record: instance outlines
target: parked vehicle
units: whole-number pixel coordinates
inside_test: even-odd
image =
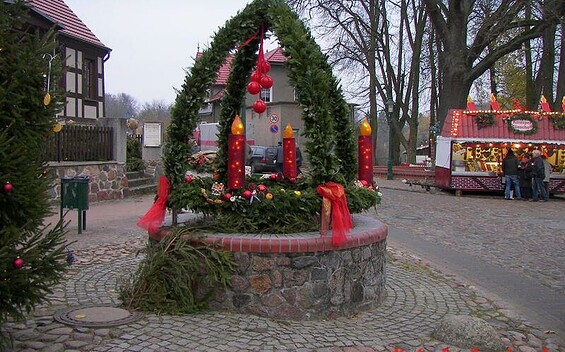
[[[276,172],[276,167],[277,147],[254,146],[250,146],[251,150],[251,155],[247,162],[247,166],[251,166],[251,173],[266,172]]]

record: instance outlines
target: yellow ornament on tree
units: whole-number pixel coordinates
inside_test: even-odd
[[[47,92],[44,97],[43,102],[45,106],[49,105],[51,101],[51,97],[49,92]]]

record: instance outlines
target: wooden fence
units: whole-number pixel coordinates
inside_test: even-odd
[[[45,161],[109,161],[113,160],[113,129],[110,127],[104,127],[80,125],[65,125],[60,132],[51,134],[46,144],[45,157]]]

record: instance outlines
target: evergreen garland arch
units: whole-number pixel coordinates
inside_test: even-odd
[[[348,117],[349,110],[339,87],[339,83],[332,73],[326,57],[302,22],[283,0],[255,0],[218,30],[211,45],[194,64],[177,96],[172,112],[172,120],[167,132],[167,149],[163,158],[166,176],[171,180],[172,193],[183,180],[190,151],[187,141],[198,122],[198,111],[204,101],[206,89],[214,82],[217,72],[227,56],[244,41],[254,37],[248,44],[239,48],[233,62],[221,107],[219,145],[216,165],[221,181],[225,181],[227,173],[227,138],[235,115],[240,111],[245,94],[245,87],[256,61],[259,42],[258,32],[261,28],[274,32],[279,39],[284,53],[288,58],[286,64],[290,81],[296,89],[299,103],[303,110],[304,134],[307,138],[306,149],[310,157],[312,182],[314,186],[330,181],[342,183],[351,182],[356,176],[357,163],[355,155],[356,143],[353,128]]]

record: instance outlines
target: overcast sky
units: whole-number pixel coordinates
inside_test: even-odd
[[[111,56],[105,65],[106,93],[126,93],[134,97],[140,105],[156,100],[161,100],[171,104],[177,95],[173,88],[180,89],[185,77],[185,69],[192,65],[199,43],[201,49],[210,42],[213,35],[229,19],[246,6],[251,0],[128,0],[65,0],[66,3],[106,46],[112,49]]]

